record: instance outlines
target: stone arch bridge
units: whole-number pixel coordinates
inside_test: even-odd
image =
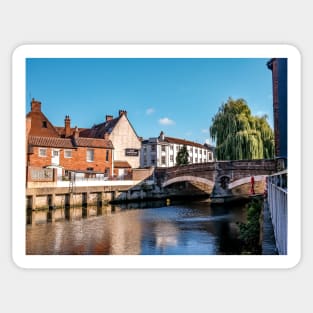
[[[165,188],[169,187],[173,184],[183,182],[188,182],[196,186],[202,186],[202,189],[213,198],[242,195],[247,195],[251,193],[251,179],[253,176],[254,184],[254,190],[256,194],[264,192],[266,176],[273,174],[277,171],[277,160],[267,159],[263,159],[259,160],[222,161],[206,163],[194,164],[165,168],[158,168],[155,172],[155,177],[159,186]]]

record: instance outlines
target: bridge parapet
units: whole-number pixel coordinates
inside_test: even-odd
[[[158,179],[158,184],[164,187],[176,182],[187,180],[188,177],[194,180],[200,179],[204,182],[207,181],[210,185],[214,184],[213,194],[222,195],[231,195],[231,186],[237,186],[239,181],[245,183],[250,181],[251,176],[262,177],[275,173],[277,167],[276,160],[262,160],[256,160],[222,161],[213,162],[171,167],[169,168],[156,169],[156,176]]]

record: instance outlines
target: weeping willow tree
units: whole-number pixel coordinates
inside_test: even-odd
[[[262,159],[274,158],[274,135],[272,130],[267,121],[267,116],[265,115],[261,117],[251,115],[251,112],[245,100],[241,99],[234,100],[230,97],[226,103],[222,104],[217,114],[213,117],[210,132],[211,137],[216,143],[216,148],[215,150],[217,159],[222,160]]]

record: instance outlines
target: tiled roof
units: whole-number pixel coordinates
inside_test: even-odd
[[[83,147],[98,148],[102,148],[113,149],[112,141],[103,139],[85,138],[80,138],[80,137],[76,139],[66,138],[49,137],[41,136],[29,136],[29,144],[35,146],[47,147],[60,148],[70,148]]]
[[[37,146],[45,147],[62,148],[75,148],[73,145],[72,140],[67,138],[48,137],[42,136],[29,136],[28,142],[30,145]]]
[[[79,137],[75,139],[74,138],[75,145],[79,147],[89,147],[100,148],[104,148],[113,149],[112,141],[103,139],[87,138],[83,137]]]
[[[171,137],[164,137],[164,141],[165,141],[169,143],[178,144],[183,145],[196,147],[204,149],[206,149],[207,148],[203,145],[195,142],[189,141],[182,139],[175,138]]]
[[[126,161],[114,161],[114,167],[117,168],[131,168],[130,164]]]
[[[60,126],[62,127],[58,126],[55,126],[56,131],[58,132],[59,136],[64,137],[65,135],[65,127],[63,126],[64,127]],[[74,133],[75,129],[75,127],[73,128],[72,126],[70,129],[70,134],[72,135]],[[86,128],[78,128],[79,133],[80,132],[84,130],[86,130]]]
[[[95,125],[90,129],[86,129],[80,132],[80,136],[83,137],[102,138],[104,138],[104,136],[106,133],[110,134],[116,125],[120,117],[113,119],[100,124]]]

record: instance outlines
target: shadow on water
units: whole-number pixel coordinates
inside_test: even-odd
[[[238,227],[237,222],[245,220],[245,214],[242,204],[215,204],[211,206],[212,217],[226,217],[220,219],[214,223],[215,231],[216,235],[218,239],[219,249],[219,254],[229,254],[236,255],[241,254],[242,248],[242,242],[238,239],[239,231]]]

